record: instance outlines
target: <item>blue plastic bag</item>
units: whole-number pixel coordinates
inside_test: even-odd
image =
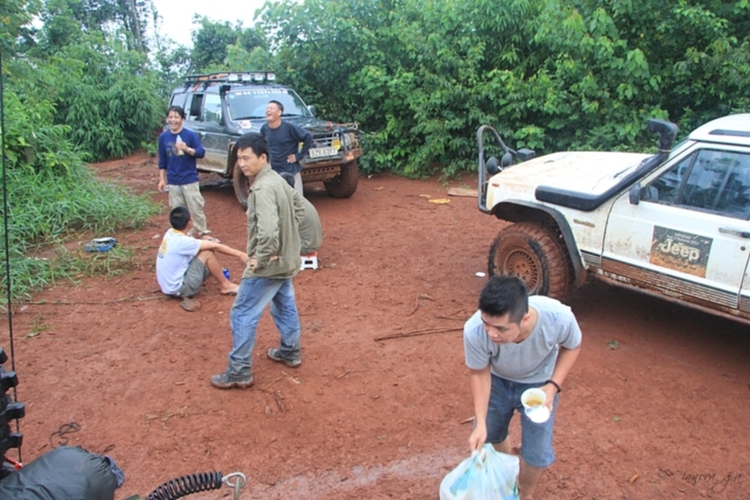
[[[480,451],[474,451],[470,457],[464,460],[453,470],[446,475],[440,486],[440,500],[518,500],[518,486],[519,460],[517,456],[497,452],[491,444],[485,444]]]
[[[107,252],[115,246],[117,242],[116,238],[112,237],[105,237],[101,238],[95,238],[85,245],[85,250],[88,252]]]

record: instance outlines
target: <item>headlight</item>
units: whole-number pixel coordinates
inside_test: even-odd
[[[355,133],[349,132],[351,133],[345,133],[342,138],[345,149],[357,148],[358,142],[357,137]]]

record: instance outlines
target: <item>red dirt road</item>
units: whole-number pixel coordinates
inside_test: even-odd
[[[245,472],[249,480],[241,499],[437,499],[440,479],[467,455],[472,407],[462,349],[461,326],[476,308],[477,295],[485,280],[474,273],[484,271],[490,242],[503,224],[479,212],[474,198],[452,198],[444,206],[428,200],[446,197],[446,184],[387,176],[360,179],[359,191],[349,200],[333,200],[313,184],[305,192],[319,212],[326,232],[318,271],[303,270],[294,281],[302,323],[302,366],[294,371],[265,359],[265,351],[279,340],[268,313],[260,323],[254,358],[254,388],[221,392],[209,384],[210,375],[223,371],[231,344],[228,314],[233,298],[219,295],[217,283],[209,280],[199,296],[201,310],[190,314],[159,294],[153,274],[154,255],[166,226],[167,197],[153,192],[165,211],[137,233],[114,235],[140,257],[141,269],[111,280],[87,280],[76,287],[63,283],[36,296],[13,320],[19,400],[25,402],[23,459],[27,462],[64,442],[114,457],[127,476],[116,498],[147,494],[163,482],[184,474],[213,470]],[[562,393],[555,438],[557,461],[544,475],[535,499],[750,499],[750,328],[655,299],[596,283],[578,290],[570,302],[584,333],[583,351]],[[229,185],[204,188],[209,226],[222,241],[237,248],[245,248],[245,218]],[[157,172],[153,159],[135,156],[93,166],[101,175],[122,180],[140,190],[156,190]],[[228,488],[187,498],[232,498]],[[239,261],[223,259],[236,281],[243,271]],[[76,422],[80,431],[55,436],[61,427]],[[0,332],[0,345],[9,348],[7,325]]]

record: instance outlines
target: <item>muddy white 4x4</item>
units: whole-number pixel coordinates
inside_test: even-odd
[[[563,299],[589,276],[750,324],[750,113],[719,118],[700,127],[673,148],[678,126],[663,120],[649,120],[649,130],[660,135],[657,155],[608,152],[561,152],[535,158],[533,151],[509,149],[491,126],[482,126],[477,132],[479,151],[479,210],[512,223],[500,231],[489,248],[489,275],[516,274],[523,278],[531,292]],[[494,157],[485,160],[484,135],[492,136],[503,152],[499,161]]]

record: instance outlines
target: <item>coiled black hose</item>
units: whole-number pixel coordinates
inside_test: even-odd
[[[148,495],[146,500],[175,500],[184,496],[199,492],[220,489],[222,485],[222,476],[221,472],[207,472],[182,476],[164,483],[158,487]]]

